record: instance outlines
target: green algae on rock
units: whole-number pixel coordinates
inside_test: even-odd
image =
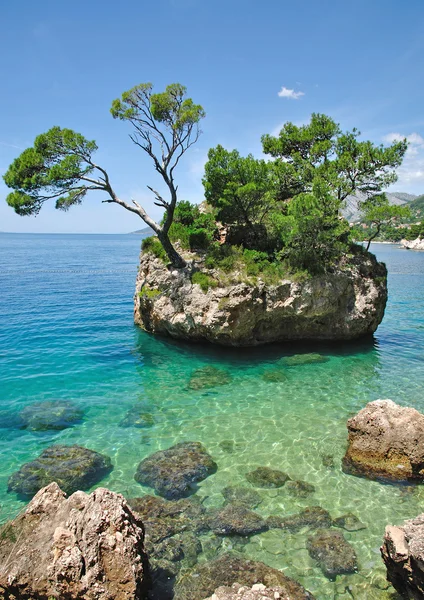
[[[8,481],[8,491],[13,491],[23,496],[31,497],[42,488],[55,481],[66,494],[71,494],[78,490],[85,490],[97,483],[113,469],[110,458],[92,450],[76,445],[71,446],[53,445],[44,450],[39,457],[32,461],[23,465],[19,470],[11,475]]]
[[[366,528],[366,525],[359,520],[357,516],[351,513],[346,514],[341,516],[333,520],[333,526],[345,529],[347,531],[358,531]]]
[[[82,421],[84,411],[72,402],[64,400],[55,400],[53,401],[46,401],[32,404],[24,408],[19,414],[22,424],[22,428],[35,431],[62,430]]]
[[[168,499],[178,499],[193,494],[196,490],[196,484],[217,471],[217,466],[202,444],[198,442],[182,442],[162,451],[158,451],[141,461],[134,476],[135,480],[139,483],[154,488],[157,493]]]
[[[230,374],[223,369],[210,365],[196,369],[192,374],[188,386],[189,389],[194,390],[206,389],[229,384],[232,378]]]
[[[259,467],[254,470],[249,472],[245,476],[248,482],[257,487],[266,488],[279,488],[283,486],[290,478],[287,474],[279,470],[268,468],[270,467]]]

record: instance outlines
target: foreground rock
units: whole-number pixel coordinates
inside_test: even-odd
[[[343,470],[348,473],[374,479],[420,482],[424,480],[424,415],[412,408],[407,408],[399,406],[390,400],[378,400],[370,403],[355,416],[348,420],[347,424],[349,435],[349,445],[343,461]]]
[[[243,559],[236,555],[225,554],[214,560],[199,564],[191,571],[185,574],[178,582],[175,589],[175,600],[201,600],[211,595],[218,586],[231,586],[235,583],[250,587],[256,584],[261,583],[268,587],[280,587],[283,591],[282,599],[299,600],[313,600],[313,596],[298,583],[284,575],[283,573],[260,562]]]
[[[196,483],[206,478],[217,470],[217,466],[202,444],[198,442],[182,442],[166,450],[154,453],[141,462],[134,477],[138,483],[152,487],[157,493],[170,500],[177,499],[190,495],[196,491]]]
[[[308,539],[307,546],[308,551],[311,557],[316,560],[324,574],[330,579],[334,579],[337,575],[353,573],[357,570],[357,561],[356,554],[352,546],[347,542],[342,534],[336,531],[323,529],[318,531]]]
[[[82,420],[83,416],[83,411],[72,402],[63,400],[57,400],[55,401],[47,401],[33,404],[24,408],[19,414],[22,424],[22,428],[34,431],[63,430],[76,424]]]
[[[132,512],[122,496],[101,487],[89,495],[79,491],[67,498],[55,482],[37,493],[23,513],[8,525],[9,533],[0,537],[0,598],[43,598],[102,600],[138,600],[145,597],[148,583],[147,560],[143,545],[143,525]]]
[[[280,587],[276,587],[268,588],[262,584],[254,584],[251,588],[235,583],[231,587],[225,586],[218,588],[208,600],[261,600],[265,599],[276,600],[289,600],[285,590]]]
[[[424,513],[416,518],[406,521],[402,527],[386,526],[384,541],[381,550],[382,557],[387,569],[387,578],[403,598],[418,600],[424,598]]]
[[[404,248],[408,249],[417,250],[424,250],[424,239],[418,238],[414,240],[409,240],[403,239],[401,240],[401,244]]]
[[[359,254],[349,259],[351,266],[338,269],[333,273],[311,277],[301,282],[288,279],[282,280],[277,284],[266,284],[260,279],[255,283],[238,282],[231,284],[220,282],[218,271],[205,269],[196,255],[187,255],[188,267],[178,270],[169,270],[163,262],[149,253],[142,253],[136,284],[135,303],[135,322],[149,332],[168,335],[177,339],[202,340],[229,346],[253,346],[271,342],[301,339],[330,340],[349,340],[372,334],[382,320],[387,299],[386,268],[370,254]],[[197,283],[192,285],[191,278],[194,271],[202,268],[214,282],[205,294]]]
[[[35,460],[25,464],[18,471],[11,475],[8,481],[8,491],[13,491],[23,496],[32,497],[37,491],[55,481],[66,494],[71,494],[78,490],[85,490],[97,483],[113,469],[110,458],[94,451],[77,445],[69,446],[55,445],[48,448]]]

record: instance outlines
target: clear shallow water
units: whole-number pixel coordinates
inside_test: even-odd
[[[286,471],[294,479],[302,479],[315,485],[316,493],[305,499],[293,498],[283,490],[261,491],[263,501],[256,510],[263,515],[295,513],[307,506],[320,505],[336,517],[352,511],[368,526],[365,530],[344,534],[358,552],[359,574],[339,577],[334,583],[326,579],[306,551],[307,530],[293,535],[276,529],[250,538],[244,549],[245,555],[281,569],[302,583],[319,598],[389,598],[393,590],[385,590],[385,573],[378,551],[386,523],[398,523],[423,511],[424,487],[409,489],[372,482],[343,474],[339,465],[346,447],[346,419],[372,399],[387,398],[424,411],[424,255],[386,245],[375,245],[373,251],[388,264],[390,296],[385,318],[373,341],[343,346],[276,346],[245,351],[186,345],[153,338],[134,327],[132,320],[132,298],[141,238],[130,235],[40,235],[0,234],[0,414],[15,414],[33,402],[56,399],[71,399],[86,410],[83,423],[59,432],[32,432],[15,429],[9,420],[0,429],[0,520],[12,517],[25,505],[13,494],[6,493],[8,476],[53,443],[79,444],[111,456],[115,469],[100,484],[131,497],[152,492],[132,479],[139,461],[153,452],[184,440],[202,441],[219,465],[218,472],[200,484],[198,493],[209,507],[222,504],[221,489],[231,483],[246,484],[245,473],[262,464]],[[282,356],[317,350],[330,358],[326,363],[290,367],[285,382],[269,383],[261,378]],[[190,390],[187,386],[193,370],[209,364],[228,370],[233,380],[227,385],[207,390]],[[150,429],[120,428],[119,421],[139,402],[156,420]],[[237,444],[234,453],[225,453],[219,443],[233,439]],[[333,455],[335,468],[324,467],[323,455]]]

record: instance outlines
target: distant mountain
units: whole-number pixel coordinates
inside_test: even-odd
[[[145,228],[131,232],[130,233],[130,234],[149,235],[154,235],[154,231],[149,227],[145,227]]]
[[[410,208],[413,213],[417,213],[424,214],[424,195],[420,195],[413,200],[409,203]]]
[[[356,222],[360,220],[359,213],[358,203],[366,197],[362,194],[358,194],[353,196],[348,196],[346,202],[346,208],[342,212],[346,219],[350,222]],[[420,198],[424,198],[424,196],[419,196],[401,192],[394,192],[392,193],[386,193],[388,200],[391,205],[399,205],[408,204],[412,207],[413,202]],[[424,206],[424,199],[423,203]]]

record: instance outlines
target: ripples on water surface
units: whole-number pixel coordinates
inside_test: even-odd
[[[252,537],[244,549],[245,555],[281,569],[305,585],[320,600],[331,598],[390,598],[390,590],[383,590],[385,573],[378,551],[386,523],[398,523],[423,511],[424,487],[401,488],[344,475],[339,465],[346,447],[346,419],[372,399],[389,398],[424,412],[424,317],[424,254],[402,250],[395,246],[373,245],[377,256],[388,264],[390,295],[386,316],[372,343],[318,347],[318,351],[330,358],[326,363],[291,367],[284,382],[267,382],[261,377],[284,355],[311,351],[311,346],[283,346],[245,351],[185,345],[152,338],[132,325],[132,301],[140,238],[132,235],[38,235],[0,234],[0,519],[11,517],[24,506],[14,495],[6,493],[8,476],[52,443],[80,444],[111,456],[115,469],[100,484],[131,497],[150,492],[132,479],[140,459],[185,439],[202,441],[219,465],[218,472],[200,484],[198,493],[209,507],[222,504],[221,489],[230,483],[245,484],[244,474],[255,466],[266,465],[288,472],[293,479],[302,479],[316,486],[315,494],[305,499],[292,498],[282,490],[261,491],[263,500],[257,509],[262,515],[295,513],[309,505],[321,505],[335,517],[353,511],[368,528],[344,534],[356,549],[360,567],[359,574],[338,577],[334,583],[324,577],[306,551],[307,530],[293,535],[277,529]],[[54,399],[70,399],[86,409],[84,422],[61,432],[28,432],[13,427],[12,417],[30,403]],[[186,387],[193,369],[206,365],[220,366],[230,372],[233,379],[229,385],[207,390],[191,390]],[[139,402],[154,417],[155,425],[148,429],[125,428],[117,426],[128,410]],[[226,439],[236,441],[235,453],[225,453],[219,444]],[[334,469],[323,465],[323,456],[334,456]]]

